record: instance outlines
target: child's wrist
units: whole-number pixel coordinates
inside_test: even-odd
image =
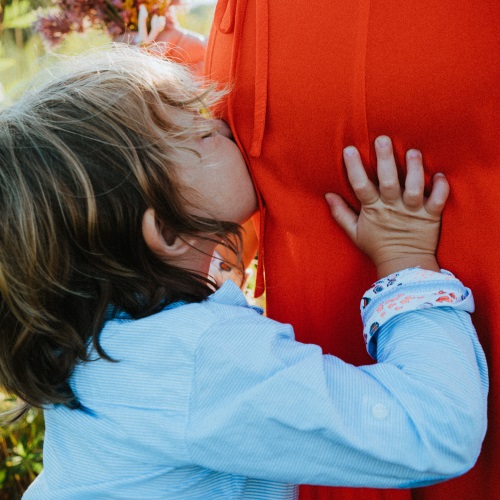
[[[361,301],[361,315],[364,327],[363,334],[369,354],[377,360],[377,339],[382,327],[396,316],[413,311],[432,308],[446,307],[469,312],[474,312],[474,301],[471,291],[467,288],[452,274],[444,269],[437,272],[415,267],[402,270],[378,280],[365,293]]]
[[[404,269],[415,267],[419,267],[422,269],[438,272],[441,270],[435,256],[430,254],[409,254],[392,258],[379,263],[376,265],[378,278],[380,279]]]

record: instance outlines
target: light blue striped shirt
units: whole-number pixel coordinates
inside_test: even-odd
[[[477,458],[486,427],[487,371],[484,356],[467,313],[447,308],[417,310],[394,317],[378,330],[377,364],[356,368],[331,355],[324,355],[319,347],[295,342],[292,327],[265,318],[249,305],[236,285],[229,281],[203,303],[178,305],[141,320],[120,318],[107,322],[101,334],[102,347],[117,363],[99,359],[76,367],[71,386],[88,413],[59,406],[45,410],[44,470],[25,495],[24,500],[135,499],[294,499],[299,483],[401,488],[425,485],[452,477],[469,470]],[[353,342],[362,341],[354,331]]]

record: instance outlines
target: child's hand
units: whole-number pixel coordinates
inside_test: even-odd
[[[388,137],[380,136],[375,141],[379,187],[375,186],[368,178],[356,148],[349,147],[344,150],[344,158],[350,183],[362,206],[359,216],[351,210],[339,195],[328,193],[326,197],[336,222],[341,226],[356,245],[371,258],[376,266],[379,278],[408,267],[418,266],[435,271],[440,271],[435,255],[439,238],[441,215],[449,193],[449,185],[443,174],[436,174],[433,179],[434,183],[429,199],[424,196],[424,175],[421,152],[412,149],[406,153],[407,173],[404,192],[400,185],[391,142]]]

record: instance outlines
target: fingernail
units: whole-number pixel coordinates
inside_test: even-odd
[[[386,147],[388,146],[390,142],[388,137],[384,136],[381,136],[377,138],[376,141],[379,147]]]
[[[419,150],[415,149],[412,149],[407,152],[407,154],[408,158],[415,159],[420,157],[421,156],[421,152]]]
[[[329,205],[332,201],[332,197],[330,193],[326,193],[328,194],[325,194],[325,198]]]
[[[353,146],[349,146],[344,149],[344,155],[350,157],[354,155],[356,150],[357,149]]]
[[[436,173],[435,176],[441,177],[445,177],[445,176],[444,174],[439,172],[440,173]]]

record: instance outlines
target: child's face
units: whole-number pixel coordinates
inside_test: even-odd
[[[186,152],[185,160],[180,167],[179,172],[181,181],[190,188],[195,190],[199,195],[196,199],[191,199],[189,192],[186,197],[192,200],[198,209],[195,214],[243,224],[257,209],[257,199],[252,181],[248,171],[243,157],[237,146],[230,138],[230,132],[228,126],[220,120],[220,127],[217,132],[205,137],[195,138],[190,141],[189,147],[196,150],[201,158],[196,157],[196,155]]]

